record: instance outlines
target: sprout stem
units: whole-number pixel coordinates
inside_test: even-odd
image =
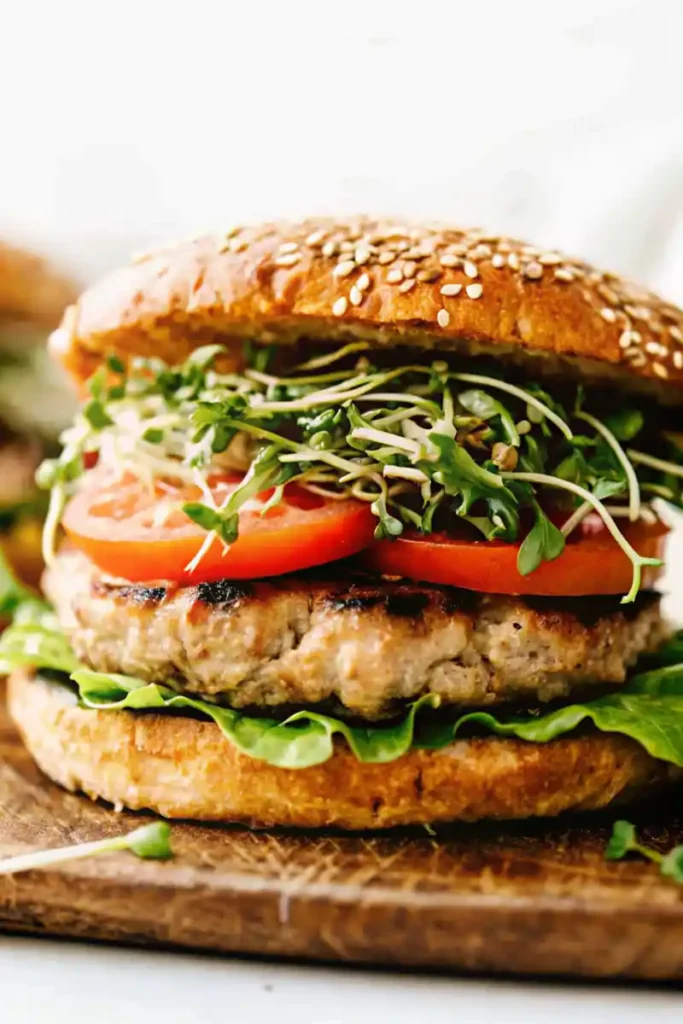
[[[582,411],[576,410],[574,415],[588,424],[601,435],[614,452],[625,473],[629,489],[629,517],[632,522],[638,521],[641,503],[639,483],[634,468],[627,455],[612,432],[599,420],[590,414]]]
[[[525,390],[498,379],[476,374],[462,373],[449,373],[448,378],[470,383],[478,384],[500,390],[512,395],[541,412],[546,418],[555,424],[568,440],[572,440],[573,434],[567,423],[544,403]]]

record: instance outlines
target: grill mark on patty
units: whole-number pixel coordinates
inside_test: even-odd
[[[398,617],[419,618],[423,613],[430,603],[430,598],[427,594],[410,592],[402,593],[357,593],[352,586],[347,593],[329,595],[326,601],[330,608],[336,611],[354,611],[363,612],[378,607],[382,607],[388,615]]]
[[[478,593],[457,588],[415,584],[403,580],[375,579],[359,582],[352,582],[343,589],[333,590],[325,599],[330,609],[341,612],[348,611],[366,612],[380,607],[390,617],[420,619],[430,606],[450,615],[459,613],[472,614],[480,604],[481,597]]]
[[[170,589],[162,585],[152,587],[140,584],[131,584],[119,585],[99,580],[95,580],[92,585],[93,596],[112,596],[125,603],[129,603],[136,607],[141,607],[157,605],[164,601]]]
[[[205,583],[199,583],[196,587],[196,600],[211,607],[219,607],[225,611],[242,599],[249,597],[253,592],[253,586],[248,583],[237,583],[226,579]]]

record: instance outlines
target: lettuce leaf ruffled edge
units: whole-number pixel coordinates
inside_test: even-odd
[[[499,717],[487,711],[472,711],[453,719],[449,713],[434,714],[439,698],[427,695],[409,705],[400,721],[368,727],[353,726],[337,718],[311,710],[298,711],[283,720],[256,717],[179,693],[170,685],[162,685],[123,675],[96,672],[79,663],[53,615],[44,605],[34,602],[18,609],[14,623],[0,639],[0,674],[22,667],[61,673],[65,684],[76,688],[81,707],[104,711],[155,712],[168,714],[191,713],[214,722],[231,744],[248,756],[282,768],[305,768],[326,762],[333,754],[335,737],[341,737],[359,761],[367,763],[390,763],[413,749],[436,749],[449,745],[468,725],[478,732],[543,744],[573,732],[586,722],[602,732],[623,734],[637,742],[653,757],[683,768],[683,633],[677,635],[653,660],[655,667],[635,675],[620,690],[585,703],[572,704],[544,713]]]

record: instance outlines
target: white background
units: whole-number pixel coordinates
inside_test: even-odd
[[[409,0],[343,0],[220,2],[216,0],[62,0],[58,3],[0,0],[0,152],[0,230],[60,252],[87,280],[147,242],[270,215],[371,211],[435,217],[518,233],[540,243],[567,248],[648,280],[683,302],[683,106],[681,82],[682,5],[675,0],[515,0]]]
[[[62,260],[85,282],[152,242],[267,216],[373,211],[474,223],[570,250],[646,281],[683,303],[683,3],[661,0],[404,2],[265,0],[226,2],[153,0],[0,2],[0,234],[44,249]],[[324,1024],[352,1021],[474,1020],[659,1022],[680,1019],[680,1000],[675,994],[422,979],[271,966],[0,939],[0,1012],[3,1022],[80,1021],[214,1022],[233,1019]]]

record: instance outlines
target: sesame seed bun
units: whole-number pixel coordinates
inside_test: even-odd
[[[494,738],[460,740],[439,751],[414,750],[391,764],[360,764],[341,742],[329,762],[308,769],[290,770],[276,768],[242,754],[227,742],[216,725],[191,718],[82,709],[67,688],[19,672],[9,679],[8,707],[26,745],[44,772],[63,787],[133,809],[150,809],[166,817],[225,822],[243,821],[256,826],[337,827],[355,830],[444,821],[522,818],[601,808],[667,785],[681,772],[650,757],[640,746],[624,737],[594,733],[552,741],[544,745]]]
[[[196,346],[221,339],[228,343],[247,337],[285,345],[306,337],[334,343],[362,338],[375,347],[410,345],[440,353],[495,354],[539,372],[571,373],[597,380],[614,379],[621,387],[652,392],[665,401],[683,402],[683,313],[676,307],[613,274],[600,271],[579,260],[480,231],[409,225],[360,218],[348,221],[319,220],[293,224],[264,224],[203,238],[141,256],[85,293],[66,315],[52,342],[54,350],[78,380],[90,375],[106,353],[153,355],[178,363]]]
[[[48,330],[55,327],[67,306],[75,301],[77,294],[74,284],[57,273],[51,265],[43,259],[22,249],[16,248],[0,242],[0,329],[4,320],[14,324],[24,322],[38,328]],[[40,337],[40,332],[25,336],[33,342]]]

